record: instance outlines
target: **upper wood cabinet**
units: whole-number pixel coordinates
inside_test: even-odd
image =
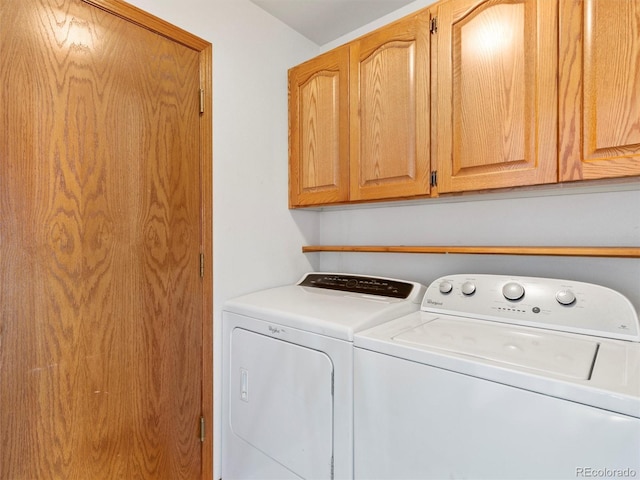
[[[444,0],[379,29],[329,53],[290,70],[290,206],[298,206],[418,197],[445,193],[504,188],[587,179],[640,176],[640,0]],[[433,178],[437,188],[429,187]]]
[[[289,70],[289,199],[290,207],[337,203],[347,201],[349,197],[349,46],[343,46]]]
[[[437,51],[435,61],[437,81],[434,85],[435,107],[433,122],[437,133],[434,148],[437,165],[438,192],[464,191],[557,182],[557,93],[556,82],[557,60],[557,0],[449,0],[437,5]]]
[[[559,75],[560,181],[640,175],[640,0],[628,0],[616,2],[609,0],[564,0],[560,2]]]
[[[429,43],[429,12],[421,12],[388,25],[349,44],[329,52],[289,70],[289,174],[289,205],[294,207],[429,195]]]
[[[430,155],[429,146],[430,127],[429,100],[429,11],[424,11],[419,14],[400,20],[361,38],[351,44],[350,61],[350,110],[351,114],[350,179],[350,200],[364,200],[409,197],[429,194]]]

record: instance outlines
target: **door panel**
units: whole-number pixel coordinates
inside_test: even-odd
[[[423,12],[380,29],[351,44],[351,89],[351,158],[350,191],[352,200],[383,199],[425,195],[429,194],[429,35],[428,31],[429,13]]]
[[[560,2],[560,68],[559,73],[560,97],[560,145],[561,177],[562,181],[640,175],[640,64],[640,0],[632,0],[613,3],[607,0],[571,0]]]
[[[349,197],[349,111],[348,107],[349,55],[348,45],[326,53],[290,70],[289,75],[290,153],[289,165],[290,173],[289,197],[291,207],[341,202],[347,201]]]
[[[525,52],[525,7],[524,3],[510,3],[485,9],[454,24],[452,36],[456,41],[454,57],[459,61],[460,71],[459,76],[454,76],[453,109],[454,136],[453,143],[455,147],[454,161],[456,170],[493,165],[525,158],[525,142],[524,129],[526,108],[525,101],[525,62],[522,55],[514,55],[513,52]]]
[[[201,445],[196,431],[202,408],[202,286],[197,266],[201,243],[198,92],[200,77],[198,52],[77,0],[55,2],[2,0],[0,11],[0,105],[0,313],[0,478],[105,478],[199,478],[201,467]]]
[[[474,190],[555,182],[557,176],[556,73],[557,55],[556,28],[556,1],[540,0],[451,0],[438,7],[437,86],[437,127],[438,192]]]

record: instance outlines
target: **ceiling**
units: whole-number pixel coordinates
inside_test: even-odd
[[[323,45],[366,24],[413,2],[413,0],[250,0],[255,4],[294,29],[318,45]]]

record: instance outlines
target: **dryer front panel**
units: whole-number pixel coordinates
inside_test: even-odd
[[[283,466],[302,478],[331,478],[333,450],[333,397],[332,392],[333,366],[330,358],[322,352],[236,327],[231,334],[230,386],[229,390],[230,424],[233,433]]]

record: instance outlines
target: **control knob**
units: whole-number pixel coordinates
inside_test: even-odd
[[[462,284],[461,290],[464,295],[469,296],[474,294],[476,290],[476,287],[474,283],[468,281]]]
[[[442,281],[439,285],[439,289],[440,293],[444,294],[448,294],[452,291],[453,287],[453,285],[448,281]]]
[[[520,284],[515,282],[509,282],[503,286],[502,292],[505,298],[509,300],[515,301],[521,299],[524,295],[525,291],[524,287]]]
[[[576,300],[575,294],[569,289],[565,289],[557,292],[556,295],[556,300],[562,305],[567,306],[573,304]]]

